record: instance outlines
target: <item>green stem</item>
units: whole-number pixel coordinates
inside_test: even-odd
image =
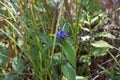
[[[57,22],[56,27],[54,38],[53,46],[51,56],[51,63],[52,61],[52,57],[54,53],[54,51],[56,40],[56,35],[58,31],[58,28],[60,19],[62,12],[64,0],[63,2],[62,0],[60,9]]]
[[[120,64],[111,52],[108,52],[110,55],[114,60],[119,67],[120,67]]]

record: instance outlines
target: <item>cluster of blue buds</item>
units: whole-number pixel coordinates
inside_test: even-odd
[[[62,31],[64,30],[59,30],[57,33],[56,38],[60,41],[64,40],[65,37],[68,37],[68,32]]]

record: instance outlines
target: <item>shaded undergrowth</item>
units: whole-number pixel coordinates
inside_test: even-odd
[[[61,0],[23,0],[25,1],[19,0],[1,0],[0,3],[0,42],[0,79],[3,80],[98,80],[100,77],[100,80],[113,79],[118,80],[120,77],[120,64],[119,57],[120,49],[115,47],[116,46],[111,45],[106,41],[113,40],[117,39],[116,36],[108,32],[104,31],[103,27],[105,23],[110,20],[102,9],[97,0],[92,1],[86,0],[77,0],[73,1]]]

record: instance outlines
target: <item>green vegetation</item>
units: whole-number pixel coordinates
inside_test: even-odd
[[[117,58],[110,50],[115,50],[120,51],[120,49],[113,46],[109,44],[105,40],[106,38],[114,40],[116,37],[110,33],[105,33],[104,31],[100,31],[105,23],[109,19],[97,1],[98,0],[75,0],[69,4],[68,0],[1,0],[0,3],[0,80],[91,80],[97,76],[93,76],[95,70],[92,68],[94,60],[97,58],[103,57],[107,55],[111,56],[111,60],[114,64],[108,69],[106,69],[100,64],[97,65],[102,69],[97,72],[99,75],[103,74],[107,76],[106,79],[112,78],[110,79],[116,80],[120,79],[120,62]],[[71,5],[74,8],[70,8]]]

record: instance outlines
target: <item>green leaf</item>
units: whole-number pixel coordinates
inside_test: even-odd
[[[0,43],[0,47],[5,47],[5,44],[1,42]]]
[[[17,79],[17,76],[13,74],[7,73],[5,75],[5,80],[19,80],[21,79]]]
[[[92,55],[96,56],[100,57],[98,56],[102,56],[106,55],[109,49],[110,48],[93,48],[92,51]]]
[[[51,48],[53,45],[53,40],[50,40],[50,41],[46,43],[45,48],[44,46],[43,51],[47,51],[46,50]]]
[[[115,10],[118,11],[120,10],[120,9],[120,7]]]
[[[71,47],[68,43],[64,42],[61,44],[59,45],[61,46],[64,53],[67,58],[74,68],[75,68],[75,62],[76,64],[75,59],[76,57],[74,49],[73,50],[72,45]]]
[[[12,66],[15,71],[19,74],[20,73],[24,70],[24,63],[20,56],[13,58],[12,61]]]
[[[71,46],[72,46],[76,43],[74,43],[74,39],[69,37],[67,39],[66,37],[66,42]],[[73,46],[73,48],[74,48],[74,47]]]
[[[88,35],[81,37],[82,41],[85,41],[90,39],[90,36]]]
[[[75,72],[71,65],[68,63],[61,65],[61,69],[64,75],[67,79],[68,80],[76,80],[75,77]]]
[[[92,20],[91,18],[91,23],[93,23],[97,21],[98,23],[99,17],[100,16],[98,16],[94,17]]]
[[[97,41],[93,43],[90,44],[93,46],[99,48],[106,48],[104,47],[109,48],[113,48],[113,46],[112,46],[106,42],[102,40],[98,40],[100,41]]]
[[[89,55],[82,55],[79,60],[79,61],[84,63],[88,63],[89,66],[91,64],[91,60]]]
[[[5,66],[6,62],[8,61],[8,49],[4,47],[3,49],[0,45],[0,66]]]
[[[96,34],[95,38],[96,37],[104,37],[112,39],[116,39],[117,38],[113,35],[109,33],[106,33],[103,32]]]
[[[76,80],[88,80],[88,79],[82,76],[76,76]]]
[[[39,33],[40,38],[44,43],[45,41],[45,43],[49,40],[48,35],[41,33]]]

